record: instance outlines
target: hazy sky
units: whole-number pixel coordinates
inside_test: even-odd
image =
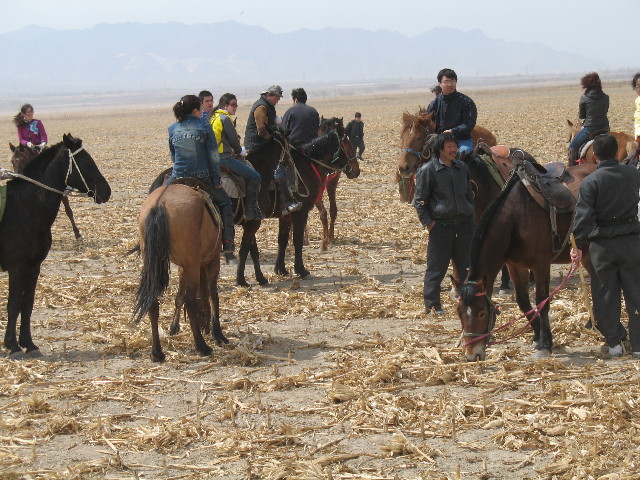
[[[108,23],[134,22],[149,23],[175,21],[188,24],[233,20],[250,25],[259,25],[274,33],[290,32],[301,28],[320,29],[327,27],[355,27],[370,30],[386,29],[413,36],[437,27],[450,27],[464,30],[480,29],[491,38],[547,45],[559,50],[581,53],[594,58],[613,61],[616,67],[640,68],[640,55],[637,28],[638,0],[615,0],[608,2],[589,0],[442,0],[236,0],[230,1],[206,0],[1,0],[0,33],[6,33],[34,24],[59,29],[87,29],[101,22]]]

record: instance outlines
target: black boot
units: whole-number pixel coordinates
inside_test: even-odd
[[[280,196],[281,208],[282,208],[281,215],[285,216],[300,209],[302,207],[302,203],[295,200],[292,196],[289,190],[287,181],[283,179],[276,182],[278,191]]]
[[[579,157],[579,151],[575,149],[569,149],[568,156],[568,166],[573,166],[577,165],[577,161]]]
[[[246,220],[262,220],[266,218],[261,211],[258,202],[260,187],[260,178],[257,178],[255,182],[247,182],[247,189],[245,201],[245,216]]]

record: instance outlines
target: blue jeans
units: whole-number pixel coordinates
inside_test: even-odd
[[[463,151],[467,153],[471,152],[474,148],[474,144],[473,139],[468,139],[464,140],[458,140],[458,153],[462,153]]]
[[[579,150],[582,145],[588,141],[590,135],[594,130],[583,127],[574,137],[570,143],[569,148],[571,150]]]
[[[253,180],[258,179],[259,183],[260,175],[258,172],[241,161],[232,157],[228,157],[230,158],[220,159],[220,164],[235,174],[239,175],[243,178],[249,183]]]

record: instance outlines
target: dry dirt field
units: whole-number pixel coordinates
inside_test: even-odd
[[[223,329],[232,342],[205,358],[196,355],[188,328],[173,338],[166,335],[176,286],[176,269],[162,307],[163,339],[167,362],[151,363],[149,321],[132,326],[130,317],[141,261],[124,253],[136,243],[135,217],[152,178],[170,164],[166,131],[173,118],[168,104],[145,110],[109,109],[50,114],[35,107],[52,140],[59,141],[65,131],[81,138],[113,188],[112,200],[101,206],[76,197],[71,201],[84,241],[76,242],[63,213],[53,227],[54,243],[39,280],[33,323],[34,338],[45,356],[41,360],[0,357],[0,478],[5,479],[573,479],[628,479],[640,477],[640,362],[629,357],[613,360],[601,355],[599,334],[581,328],[588,316],[575,278],[561,291],[550,309],[556,347],[552,359],[530,359],[530,332],[490,349],[485,362],[465,363],[456,344],[461,330],[451,299],[444,293],[445,317],[425,317],[421,293],[427,237],[418,224],[414,208],[400,203],[392,180],[399,151],[398,139],[402,111],[414,111],[432,98],[426,93],[361,97],[309,100],[325,116],[351,117],[356,109],[364,115],[367,148],[360,178],[340,181],[337,244],[321,252],[317,214],[311,214],[310,243],[303,254],[313,278],[302,280],[273,275],[278,222],[267,220],[258,234],[264,268],[271,283],[262,289],[247,270],[251,288],[234,287],[234,269],[223,264],[220,292]],[[542,163],[566,158],[565,119],[575,119],[580,89],[572,86],[469,91],[479,107],[479,123],[493,131],[501,143],[526,149]],[[611,129],[631,132],[634,94],[627,85],[609,85]],[[0,119],[0,143],[5,146],[17,136],[7,114]],[[499,297],[501,323],[519,315],[513,300]],[[7,275],[0,275],[2,331],[6,322]],[[248,105],[239,108],[239,131],[243,132]],[[568,267],[554,269],[553,283],[558,284]],[[289,105],[287,98],[277,108],[281,115]],[[8,149],[2,166],[8,166]]]

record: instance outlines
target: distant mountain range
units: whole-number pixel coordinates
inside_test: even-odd
[[[33,26],[0,36],[0,95],[92,93],[188,88],[190,92],[205,87],[227,90],[243,86],[267,86],[273,83],[308,85],[372,82],[419,79],[429,84],[434,83],[437,71],[444,67],[454,68],[460,76],[534,75],[589,71],[608,67],[588,57],[555,50],[545,46],[490,39],[478,29],[467,32],[439,27],[413,38],[383,30],[373,32],[360,29],[328,28],[321,30],[300,29],[291,33],[275,34],[262,28],[229,21],[223,23],[187,25],[179,23],[143,24],[138,23],[100,24],[90,29],[65,31]]]

